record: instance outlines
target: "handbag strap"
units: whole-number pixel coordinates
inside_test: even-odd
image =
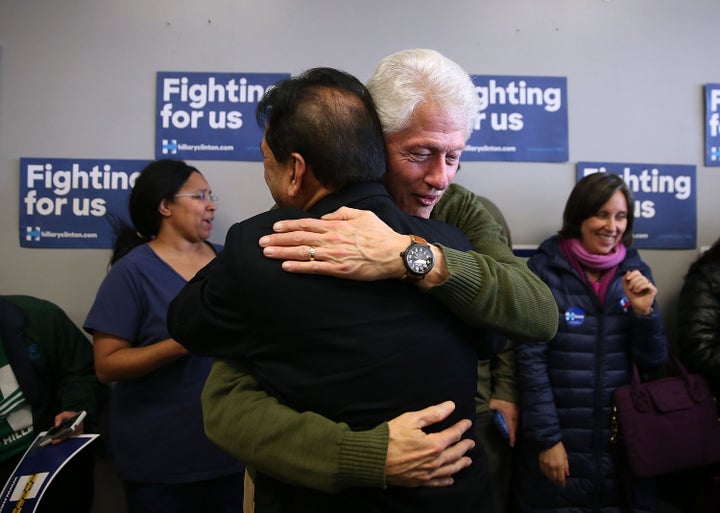
[[[666,368],[674,367],[674,374],[684,379],[685,382],[689,384],[690,379],[690,375],[682,363],[673,352],[669,352],[668,364],[672,365],[666,365]],[[643,383],[637,366],[633,360],[632,365],[633,373],[631,383],[634,385]]]
[[[702,401],[707,395],[702,392],[703,388],[701,382],[705,379],[698,375],[694,375],[692,380],[686,368],[673,352],[670,352],[666,368],[674,367],[674,376],[683,380],[685,387],[690,398],[696,403]],[[632,365],[633,369],[631,384],[631,395],[636,408],[640,411],[646,411],[650,403],[650,395],[643,383],[637,366],[633,361]]]
[[[689,374],[685,367],[682,363],[673,352],[670,352],[668,360],[673,363],[675,367],[678,372],[685,380],[687,383],[689,380]]]

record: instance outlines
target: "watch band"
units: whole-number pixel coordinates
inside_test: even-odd
[[[407,268],[405,273],[401,279],[401,281],[405,282],[414,283],[418,282],[424,279],[426,275],[419,275],[411,273]],[[424,244],[429,246],[426,239],[422,237],[416,235],[410,234],[409,236],[411,241],[408,248],[414,244]],[[403,256],[404,252],[400,254]]]

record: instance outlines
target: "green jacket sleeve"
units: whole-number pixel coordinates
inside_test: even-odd
[[[338,424],[312,412],[300,413],[285,406],[262,390],[243,364],[219,359],[213,366],[202,395],[202,403],[206,435],[219,447],[254,469],[272,477],[294,484],[332,493],[350,486],[384,488],[385,469],[389,432],[387,422],[371,430],[354,432],[344,423]]]
[[[512,341],[508,340],[504,351],[498,354],[490,361],[490,365],[493,378],[491,398],[497,399],[518,404],[519,398],[515,380],[515,366],[514,349]]]
[[[11,301],[23,309],[27,317],[24,335],[32,363],[52,397],[51,412],[53,416],[63,411],[73,411],[86,410],[88,414],[85,423],[85,432],[98,432],[98,411],[106,397],[107,389],[97,381],[94,369],[93,348],[90,342],[60,307],[48,301],[29,296],[4,296],[7,300]],[[40,422],[51,423],[53,419],[44,419]],[[38,429],[47,429],[50,425],[41,425]]]
[[[476,396],[476,412],[479,414],[487,412],[490,408],[489,403],[490,399],[497,399],[517,404],[519,400],[515,379],[515,368],[513,342],[507,339],[505,348],[491,359],[478,362],[478,380]],[[490,215],[501,227],[500,235],[506,238],[508,247],[512,248],[511,232],[504,216],[498,207],[488,198],[477,196],[485,209]],[[475,250],[481,250],[477,246]]]
[[[476,413],[480,414],[489,411],[489,399],[496,399],[518,404],[519,398],[515,377],[515,369],[514,348],[511,340],[507,340],[505,348],[490,360],[482,360],[478,362],[478,380],[475,400],[476,406]]]
[[[549,288],[529,270],[524,261],[514,255],[502,233],[502,229],[485,208],[479,196],[454,183],[444,194],[439,204],[433,209],[432,218],[460,227],[476,250],[465,252],[442,246],[450,277],[443,285],[432,288],[429,292],[468,324],[501,332],[510,338],[531,341],[550,340],[557,331],[558,313],[557,307]]]

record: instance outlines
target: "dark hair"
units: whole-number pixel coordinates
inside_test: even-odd
[[[113,253],[110,261],[111,265],[135,247],[151,240],[158,234],[162,220],[162,216],[158,208],[163,198],[171,201],[193,172],[200,171],[180,160],[166,159],[160,159],[152,162],[145,167],[136,180],[129,198],[129,208],[130,216],[133,226],[123,225],[117,237]]]
[[[709,264],[720,264],[720,238],[715,241],[711,247],[695,260],[691,265],[688,272],[693,271],[697,268],[704,265]]]
[[[581,239],[581,226],[585,220],[595,215],[599,210],[618,190],[622,192],[627,202],[627,226],[622,238],[622,242],[627,247],[631,245],[633,240],[632,230],[634,222],[634,201],[627,185],[619,175],[608,173],[598,172],[583,177],[574,187],[567,201],[563,215],[563,225],[559,233],[560,237]]]
[[[256,117],[259,126],[265,129],[265,141],[279,163],[286,163],[292,153],[297,152],[303,157],[319,182],[333,191],[361,182],[382,182],[386,167],[385,151],[381,125],[369,92],[357,78],[345,72],[331,68],[313,68],[298,76],[280,82],[267,91],[257,106]]]

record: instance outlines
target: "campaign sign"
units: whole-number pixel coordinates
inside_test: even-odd
[[[129,192],[140,172],[150,161],[141,160],[58,159],[54,158],[20,158],[19,211],[19,238],[21,247],[40,248],[112,248],[121,224],[131,225],[128,210]]]
[[[472,78],[481,101],[480,119],[466,145],[462,158],[467,161],[567,162],[569,157],[568,140],[567,79],[562,77],[502,76],[474,75]]]
[[[6,483],[0,495],[0,513],[31,513],[36,510],[45,491],[62,467],[96,438],[98,434],[87,434],[70,437],[57,444],[51,444],[41,448],[37,444],[43,433],[42,432],[28,449],[10,477]],[[68,509],[72,509],[72,505],[68,505]]]
[[[577,162],[577,180],[596,172],[610,172],[621,176],[631,191],[635,202],[633,231],[634,239],[633,246],[642,249],[695,249],[697,229],[696,178],[696,166],[691,165],[642,164],[634,163]]]
[[[257,125],[255,114],[257,104],[268,88],[279,81],[291,77],[286,73],[225,73],[191,72],[157,72],[156,98],[156,135],[155,150],[156,158],[174,158],[189,160],[263,161],[259,147],[265,131]]]
[[[537,244],[513,244],[512,248],[514,256],[521,258],[528,259],[534,255],[537,252],[538,246]]]
[[[705,84],[705,166],[720,166],[720,84]]]

